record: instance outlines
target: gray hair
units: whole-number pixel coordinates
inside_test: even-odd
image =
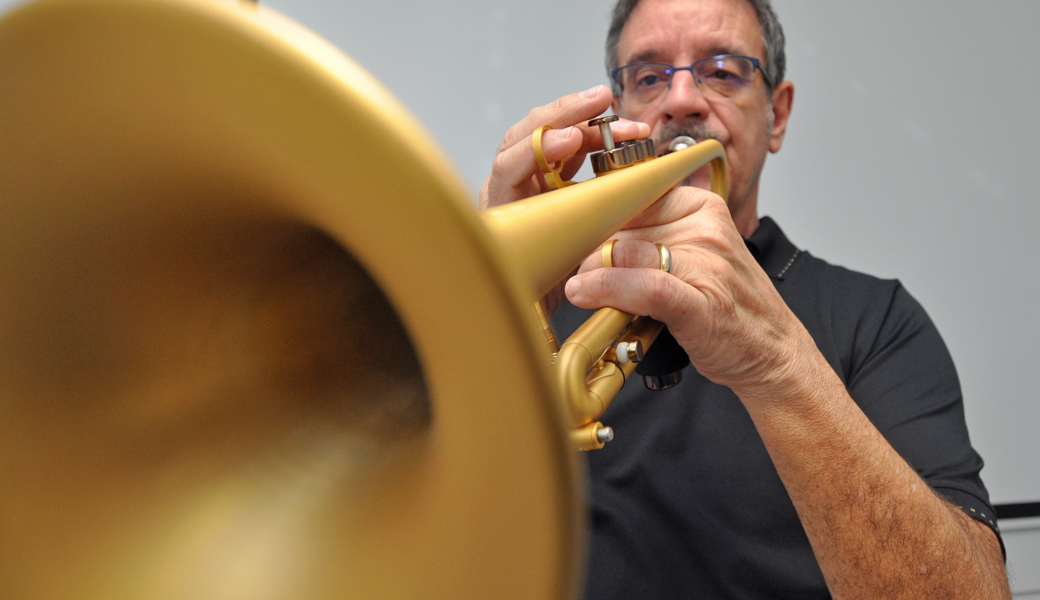
[[[781,25],[771,5],[770,0],[747,0],[755,11],[760,24],[765,53],[764,76],[770,93],[778,82],[783,80],[786,64],[784,45],[785,39]],[[618,66],[618,49],[622,30],[630,15],[640,0],[619,0],[613,10],[611,22],[606,41],[606,61],[607,73],[616,94],[621,93],[611,75]]]

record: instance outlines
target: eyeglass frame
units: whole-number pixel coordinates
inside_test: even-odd
[[[622,96],[624,93],[624,88],[622,84],[618,79],[618,75],[621,71],[630,67],[642,65],[665,65],[671,69],[671,73],[669,77],[667,90],[671,88],[672,81],[675,75],[680,71],[689,71],[696,85],[700,90],[701,84],[693,70],[697,65],[707,61],[716,60],[724,58],[735,58],[748,59],[752,64],[754,70],[761,72],[764,81],[770,90],[774,87],[766,71],[762,65],[762,61],[754,57],[736,54],[720,54],[698,60],[686,67],[677,67],[668,63],[652,61],[644,61],[633,63],[619,67],[613,70],[611,74],[611,79],[618,87]]]

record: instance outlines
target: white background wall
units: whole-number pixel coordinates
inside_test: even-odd
[[[830,261],[885,277],[898,277],[926,307],[944,335],[960,371],[973,441],[988,463],[983,473],[994,502],[1040,501],[1040,396],[1033,381],[1040,364],[1039,198],[1034,180],[1040,169],[1040,6],[1036,0],[882,0],[835,2],[831,0],[773,0],[788,35],[788,78],[796,83],[795,109],[783,151],[769,160],[762,182],[761,211],[777,218],[795,243]],[[489,0],[419,1],[272,0],[265,2],[319,32],[365,66],[402,99],[438,139],[475,191],[486,175],[502,134],[532,107],[606,81],[601,50],[612,0]],[[0,0],[0,10],[15,2]]]

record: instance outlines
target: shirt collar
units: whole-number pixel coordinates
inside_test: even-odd
[[[782,281],[790,268],[801,253],[788,239],[776,223],[770,217],[766,216],[759,219],[759,226],[745,242],[748,248],[759,264],[771,278]]]

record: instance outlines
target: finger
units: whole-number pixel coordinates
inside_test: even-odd
[[[727,205],[721,197],[707,190],[685,186],[675,188],[668,192],[626,225],[624,229],[650,228],[680,221],[689,216],[701,213],[705,216],[716,218],[731,214]]]
[[[507,132],[498,151],[503,151],[531,135],[536,128],[546,125],[559,129],[592,119],[606,111],[614,98],[610,90],[606,85],[599,85],[584,91],[562,97],[546,105],[532,109],[526,117],[512,127]]]
[[[532,145],[529,137],[525,143],[515,144],[497,155],[492,164],[492,171],[481,199],[483,207],[499,205],[525,198],[538,190],[532,190],[532,177],[539,176],[540,170],[536,162]],[[582,136],[580,130],[574,126],[563,129],[546,131],[542,137],[542,148],[546,161],[551,164],[561,161],[577,152],[582,145]]]
[[[632,314],[649,316],[666,323],[677,322],[686,313],[697,308],[704,301],[697,298],[697,289],[658,269],[628,269],[612,268],[595,270],[576,275],[566,282],[565,293],[570,302],[582,308],[598,308],[610,306]]]
[[[589,152],[602,149],[602,138],[598,128],[590,128],[585,124],[579,124],[563,129],[549,129],[542,136],[542,147],[546,160],[555,169],[560,169],[560,176],[567,181],[580,169]],[[515,188],[530,177],[541,172],[533,160],[533,150],[530,136],[500,151],[493,168],[491,188],[499,191],[501,185],[507,185]],[[616,129],[615,140],[619,142],[649,136],[650,126],[642,123],[625,120],[613,123]],[[571,136],[574,130],[581,131],[580,146],[575,150]],[[567,137],[565,145],[561,145],[557,140]],[[562,169],[557,163],[562,160]],[[510,197],[509,202],[518,198]],[[495,204],[503,203],[495,200]]]
[[[626,268],[660,268],[661,257],[659,251],[654,243],[648,241],[633,239],[619,239],[612,245],[611,260],[611,266]],[[579,268],[579,273],[584,273],[594,269],[603,268],[602,246],[601,249],[588,257]]]
[[[613,139],[617,142],[649,137],[651,129],[649,125],[645,123],[621,118],[617,121],[610,123],[611,134]],[[585,133],[586,145],[583,149],[592,151],[602,149],[603,145],[602,137],[599,127],[589,127],[586,122],[580,125]]]

